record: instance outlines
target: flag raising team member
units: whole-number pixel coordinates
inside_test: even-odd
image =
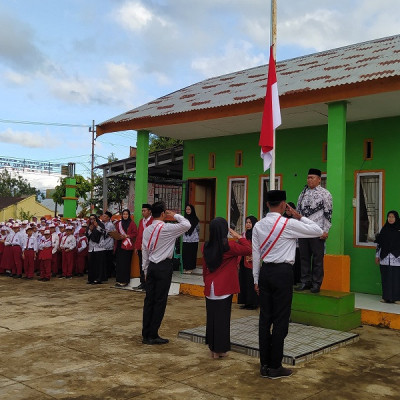
[[[286,204],[286,192],[279,190],[267,191],[267,205],[270,210],[266,216],[254,225],[252,239],[253,274],[255,289],[259,294],[260,306],[259,328],[260,372],[262,377],[274,379],[292,375],[292,371],[282,366],[284,338],[287,337],[293,292],[293,265],[295,260],[296,244],[296,239],[318,237],[322,235],[322,230],[317,224],[302,216],[295,210]],[[288,208],[293,218],[288,219],[281,216]]]
[[[157,202],[152,205],[152,214],[154,219],[151,225],[144,229],[142,245],[143,266],[146,282],[146,295],[143,308],[143,326],[142,331],[143,343],[148,345],[168,343],[168,339],[164,339],[159,336],[158,331],[164,316],[172,277],[173,267],[172,259],[176,239],[190,228],[190,222],[181,215],[166,209],[164,202]],[[171,217],[178,223],[164,223],[166,217]]]

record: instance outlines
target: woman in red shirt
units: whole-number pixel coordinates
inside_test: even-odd
[[[239,286],[237,262],[237,258],[241,256],[249,256],[252,251],[250,242],[231,229],[229,231],[232,237],[238,241],[228,241],[228,225],[226,220],[219,216],[210,222],[210,232],[209,241],[204,244],[203,251],[203,277],[205,286],[204,291],[206,298],[207,321],[206,330],[206,342],[209,346],[212,358],[218,358],[226,356],[230,348],[230,325],[231,307],[233,294],[240,291]]]

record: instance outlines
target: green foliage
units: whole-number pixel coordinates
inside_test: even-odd
[[[26,213],[23,209],[20,209],[19,214],[19,219],[22,220],[26,220],[30,221],[34,216],[36,216],[35,214],[31,214],[28,210]]]
[[[74,179],[76,180],[76,197],[82,198],[87,201],[87,198],[90,193],[92,187],[90,181],[86,179],[80,175],[75,175]],[[60,185],[56,186],[52,198],[56,204],[63,204],[63,198],[66,194],[66,178],[60,178]]]
[[[0,173],[0,197],[21,197],[26,196],[35,195],[37,199],[41,197],[41,192],[34,187],[32,187],[28,181],[21,176],[14,177],[4,168]]]
[[[160,137],[156,135],[152,134],[150,134],[149,141],[149,153],[154,152],[160,150],[171,148],[175,146],[182,145],[184,141],[180,140],[171,138],[164,137]]]
[[[122,206],[123,200],[127,198],[129,191],[129,183],[133,178],[133,174],[123,174],[116,177],[112,177],[107,179],[107,184],[108,188],[107,195],[107,202],[109,205],[116,204],[120,213],[122,213]],[[99,175],[95,175],[94,182],[94,195],[93,202],[95,209],[102,210],[103,206],[103,177]],[[108,157],[108,162],[112,162],[118,160],[112,152]]]

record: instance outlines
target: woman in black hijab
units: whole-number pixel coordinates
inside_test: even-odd
[[[203,251],[204,258],[203,264],[204,291],[206,298],[207,321],[206,330],[206,342],[209,346],[212,358],[216,358],[225,357],[230,349],[230,323],[231,307],[233,294],[240,291],[239,286],[237,262],[238,257],[251,255],[251,246],[250,242],[231,229],[228,230],[228,224],[225,219],[218,217],[210,222],[209,231],[209,240],[204,244]],[[237,242],[233,240],[229,241],[227,237],[228,231]]]
[[[380,266],[382,285],[382,302],[389,303],[399,302],[400,298],[400,219],[397,211],[392,210],[388,212],[386,222],[377,237],[376,241],[377,245],[376,254],[376,264]]]
[[[258,296],[254,289],[254,282],[252,270],[253,267],[252,262],[252,256],[246,256],[240,258],[239,274],[240,292],[238,298],[238,304],[243,304],[239,307],[242,309],[254,310],[258,307],[259,301]],[[257,217],[251,216],[247,216],[245,222],[245,231],[242,236],[246,238],[251,246],[253,226],[258,222]]]
[[[200,229],[199,220],[196,214],[194,206],[190,204],[186,204],[185,210],[184,217],[190,221],[191,226],[189,230],[183,234],[182,255],[182,261],[183,265],[184,273],[189,274],[196,268],[197,260],[197,255],[199,239],[199,233]]]
[[[116,230],[120,235],[118,240],[116,240],[116,287],[124,287],[128,286],[130,282],[131,262],[135,241],[137,234],[137,227],[135,223],[131,218],[130,212],[127,208],[122,211],[122,218],[116,225]]]

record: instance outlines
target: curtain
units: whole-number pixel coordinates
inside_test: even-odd
[[[245,181],[231,180],[231,193],[230,216],[230,227],[239,233],[244,232],[244,222],[245,214],[244,216],[245,196]]]
[[[379,230],[379,211],[380,207],[379,200],[379,176],[360,176],[360,189],[364,195],[368,221],[367,242],[374,242],[375,237]]]

